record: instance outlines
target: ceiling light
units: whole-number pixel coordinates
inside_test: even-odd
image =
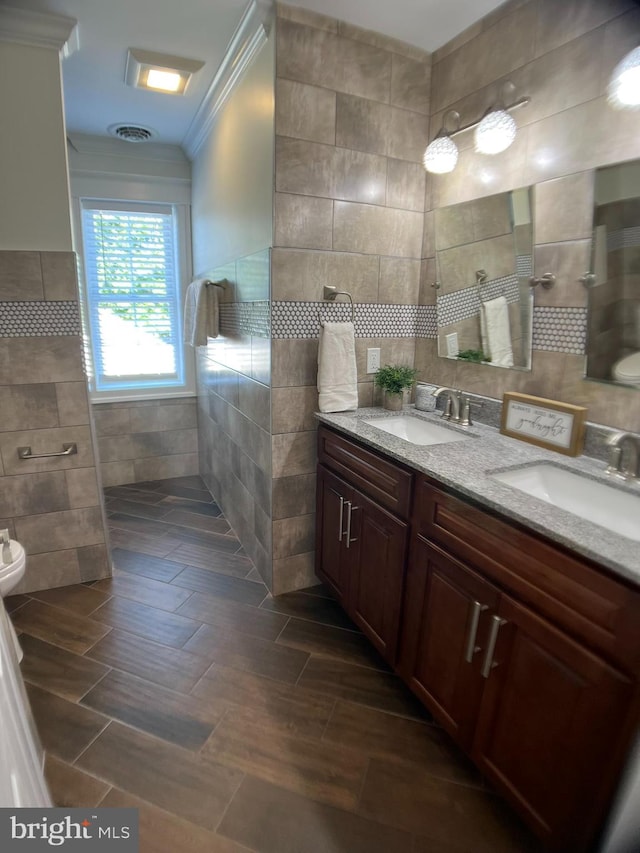
[[[515,140],[517,129],[516,123],[512,116],[504,109],[493,109],[480,121],[474,132],[475,151],[485,154],[497,154],[507,149]]]
[[[130,86],[149,89],[159,92],[175,94],[184,94],[192,74],[203,68],[204,62],[133,48],[129,48],[128,53],[125,74],[125,82]]]
[[[614,108],[633,109],[640,107],[640,46],[635,48],[624,57],[614,70],[607,89],[608,101]]]

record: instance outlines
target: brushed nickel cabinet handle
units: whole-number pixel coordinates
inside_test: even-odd
[[[337,496],[339,500],[339,509],[340,513],[339,518],[339,524],[338,541],[342,543],[343,529],[343,519],[344,503],[345,503],[344,499],[338,492],[331,488],[331,492]]]
[[[63,450],[58,452],[36,454],[32,453],[30,446],[17,447],[17,452],[19,459],[32,459],[67,456],[77,454],[77,444],[75,443],[63,443]]]
[[[479,651],[480,647],[475,645],[480,616],[482,612],[489,607],[476,600],[475,599],[472,606],[472,612],[466,646],[465,659],[467,663],[472,663],[475,652]]]
[[[481,674],[487,680],[493,667],[498,665],[493,662],[494,653],[499,631],[502,625],[506,624],[506,621],[497,615],[493,615],[487,647]]]
[[[346,535],[346,547],[349,548],[351,543],[357,541],[357,538],[351,538],[351,532],[352,512],[358,511],[359,507],[352,505],[351,501],[346,501],[347,511],[347,522]]]

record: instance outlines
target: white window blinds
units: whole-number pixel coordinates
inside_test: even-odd
[[[172,206],[116,202],[82,201],[82,216],[86,292],[95,388],[100,391],[170,387],[185,384],[180,330],[181,310],[179,295],[176,231]]]

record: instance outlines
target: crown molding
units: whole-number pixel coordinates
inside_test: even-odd
[[[54,49],[66,57],[78,48],[78,31],[76,19],[61,15],[11,7],[1,5],[0,10],[0,41],[38,47]]]
[[[272,0],[251,0],[239,24],[230,41],[221,64],[182,142],[182,147],[191,159],[195,157],[211,130],[217,115],[235,87],[259,51],[267,40],[274,15],[274,5]]]

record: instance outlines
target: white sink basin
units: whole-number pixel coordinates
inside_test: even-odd
[[[640,541],[640,495],[634,495],[590,478],[550,464],[540,463],[529,467],[493,474],[492,478],[513,487],[582,518],[636,541]]]
[[[467,440],[469,436],[458,433],[452,429],[428,422],[420,418],[404,415],[394,417],[370,419],[364,419],[365,423],[417,445],[425,446]]]

